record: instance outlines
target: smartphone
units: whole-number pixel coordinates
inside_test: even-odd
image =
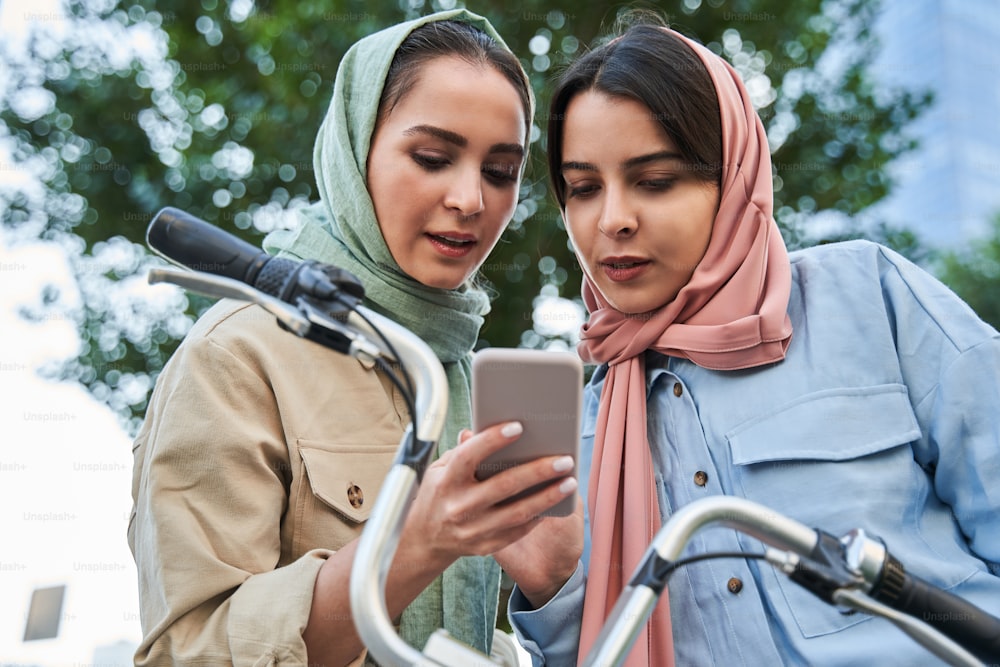
[[[547,350],[502,348],[485,348],[474,355],[472,363],[472,408],[473,430],[478,432],[490,426],[509,421],[520,421],[524,428],[519,439],[484,460],[476,470],[477,479],[484,479],[515,466],[542,456],[569,455],[575,462],[579,460],[580,421],[582,406],[583,364],[575,353]],[[574,511],[576,498],[572,495],[545,512],[543,516],[567,516]],[[515,496],[511,500],[533,493],[533,488]],[[577,468],[575,464],[566,476],[575,475]]]

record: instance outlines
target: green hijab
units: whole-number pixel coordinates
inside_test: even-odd
[[[450,393],[448,416],[439,446],[439,453],[456,445],[459,431],[470,424],[470,356],[490,304],[484,292],[469,288],[446,290],[426,286],[405,275],[393,258],[383,238],[366,185],[366,165],[382,89],[396,49],[415,28],[434,21],[455,20],[475,25],[503,46],[507,46],[486,19],[461,9],[442,12],[399,24],[361,39],[348,50],[339,65],[329,111],[319,131],[314,150],[314,164],[321,200],[303,210],[302,224],[294,231],[276,231],[265,237],[264,246],[269,253],[301,259],[315,259],[339,266],[355,274],[366,288],[366,305],[404,325],[423,339],[436,352],[446,371]],[[414,600],[401,615],[400,635],[419,650],[433,631],[442,626],[459,640],[489,654],[496,619],[500,570],[492,557],[468,557],[459,559]]]

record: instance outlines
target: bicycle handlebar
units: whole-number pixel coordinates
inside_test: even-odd
[[[871,589],[881,575],[880,568],[873,567],[872,560],[878,549],[871,543],[853,545],[867,558],[847,559],[845,563],[819,563],[818,555],[831,536],[806,526],[767,507],[739,497],[714,496],[695,501],[676,511],[658,532],[610,614],[584,662],[584,667],[615,667],[622,664],[638,634],[650,615],[666,582],[667,566],[678,559],[693,535],[702,529],[716,524],[748,534],[769,545],[767,560],[814,593],[833,604],[844,604],[886,617],[935,655],[958,667],[982,667],[982,663],[971,652],[927,622],[925,616],[900,614],[890,607],[868,597],[857,588]],[[972,605],[921,580],[912,577],[919,589],[936,591],[921,600],[929,606],[920,607],[914,602],[909,608],[920,613],[949,614],[949,609],[975,610],[979,620],[977,640],[997,641],[1000,622]],[[845,535],[841,555],[848,553],[850,542]],[[971,638],[964,636],[955,638],[964,643]],[[954,599],[960,600],[962,607],[954,607]],[[985,656],[997,655],[986,648]],[[859,535],[852,531],[849,536],[856,539]]]
[[[665,565],[678,559],[692,536],[706,526],[716,523],[741,530],[766,543],[803,555],[811,553],[817,541],[817,536],[815,531],[766,507],[738,498],[727,496],[713,496],[692,503],[674,512],[654,538],[628,585],[622,592],[605,623],[584,663],[585,667],[616,665],[621,664],[656,604],[666,582],[659,574]]]
[[[154,234],[158,252],[172,261],[169,238],[183,238],[182,258],[204,258],[193,241],[202,227],[207,227],[218,257],[237,257],[216,262],[225,269],[211,272],[152,269],[149,282],[169,282],[210,296],[234,298],[254,302],[273,314],[286,330],[360,359],[380,359],[401,365],[414,375],[416,433],[409,427],[401,439],[396,459],[383,484],[358,545],[350,580],[350,599],[353,618],[361,639],[381,665],[391,666],[457,667],[471,664],[496,665],[495,661],[452,639],[442,628],[433,634],[422,653],[400,639],[387,612],[384,588],[410,502],[444,427],[449,392],[443,368],[433,351],[417,336],[394,321],[361,306],[356,279],[336,267],[309,262],[303,268],[285,260],[272,262],[229,240],[224,232],[188,215],[180,232]],[[586,667],[620,665],[655,606],[671,568],[695,533],[713,523],[739,530],[769,545],[767,560],[831,604],[848,604],[889,618],[929,650],[957,666],[980,665],[976,658],[934,626],[990,657],[1000,654],[1000,621],[962,599],[905,572],[880,543],[855,530],[839,540],[756,503],[732,496],[715,496],[693,502],[674,513],[657,534],[617,602],[584,663]],[[334,315],[307,295],[318,287],[329,299],[342,289],[351,307]],[[167,217],[154,219],[151,229],[165,220],[177,227],[178,212],[166,208]],[[281,292],[268,294],[260,290],[262,280]],[[269,272],[281,279],[261,278]],[[882,602],[911,616],[902,616]]]

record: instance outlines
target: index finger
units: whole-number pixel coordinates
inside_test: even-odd
[[[523,432],[523,427],[520,422],[512,421],[491,426],[477,433],[460,435],[460,445],[450,452],[455,461],[453,465],[459,474],[467,476],[474,474],[476,468],[489,456],[514,442]]]

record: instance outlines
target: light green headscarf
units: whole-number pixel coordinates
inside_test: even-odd
[[[455,446],[459,431],[470,424],[470,356],[489,306],[487,295],[475,289],[445,290],[427,287],[404,274],[393,258],[381,234],[366,184],[366,164],[384,82],[396,50],[413,29],[433,21],[454,20],[470,23],[507,47],[486,19],[461,9],[437,13],[382,30],[355,43],[346,53],[339,66],[329,111],[319,132],[314,150],[314,166],[321,200],[304,210],[302,223],[298,230],[271,232],[263,243],[269,253],[302,259],[315,259],[342,267],[357,276],[366,288],[366,305],[394,319],[417,334],[436,352],[447,373],[450,394],[448,417],[439,447],[440,452]],[[407,607],[401,618],[401,637],[413,646],[421,649],[431,633],[442,626],[460,640],[488,654],[496,619],[500,569],[491,557],[460,558]]]

